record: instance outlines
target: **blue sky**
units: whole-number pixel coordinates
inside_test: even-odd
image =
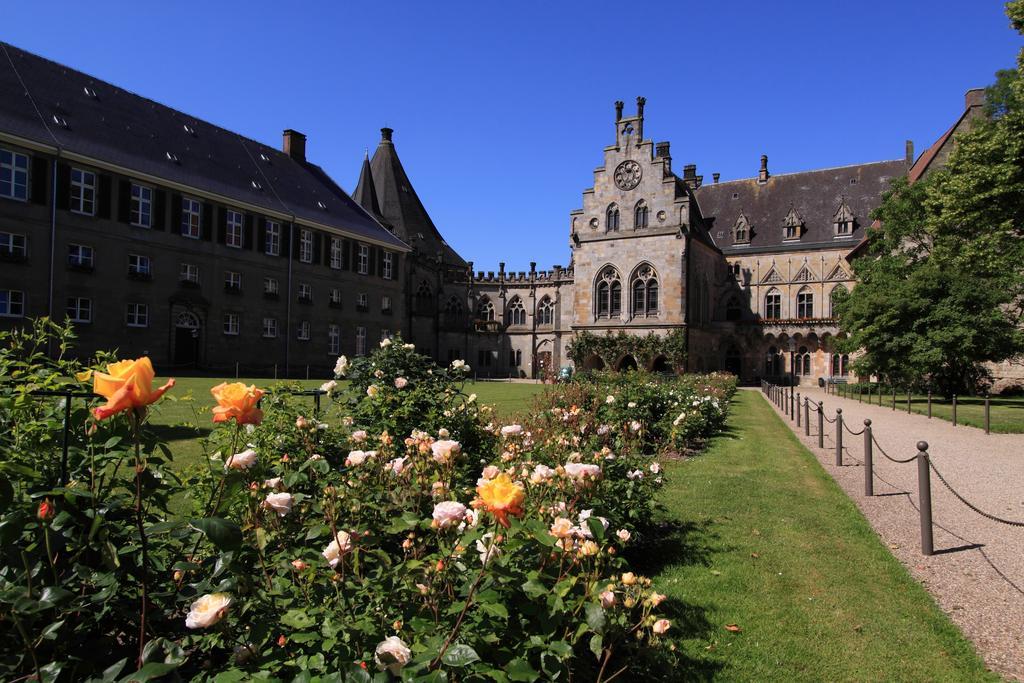
[[[280,146],[280,131],[291,126],[309,135],[308,154],[348,190],[353,190],[364,150],[376,148],[380,126],[394,127],[396,148],[422,201],[449,242],[479,269],[493,270],[501,260],[514,270],[568,263],[568,213],[577,207],[607,144],[613,142],[613,100],[624,99],[629,113],[638,94],[647,97],[645,133],[656,140],[671,140],[674,168],[694,162],[707,181],[716,170],[724,180],[755,175],[762,152],[775,173],[902,157],[906,138],[923,151],[962,111],[964,90],[991,83],[995,70],[1011,67],[1022,40],[1009,28],[1001,2],[991,0],[815,2],[345,2],[10,2],[4,2],[0,38],[268,144]]]

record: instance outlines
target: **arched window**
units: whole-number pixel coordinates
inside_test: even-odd
[[[847,354],[839,354],[837,353],[832,355],[831,364],[831,376],[847,376],[849,372],[848,366],[849,362],[849,358]]]
[[[770,377],[778,376],[782,374],[782,360],[776,347],[772,346],[769,349],[766,355],[765,362],[765,374]]]
[[[526,311],[521,299],[516,297],[509,303],[506,318],[507,324],[512,325],[526,325]]]
[[[617,204],[612,203],[608,208],[606,214],[606,231],[619,231],[619,209]]]
[[[738,297],[732,296],[727,303],[725,314],[727,321],[739,321],[742,316],[742,310]]]
[[[554,313],[554,305],[550,298],[546,296],[540,301],[537,310],[538,325],[545,326],[553,325]]]
[[[829,315],[834,318],[837,317],[836,305],[838,301],[840,301],[849,293],[845,285],[839,284],[832,289],[830,295],[830,308]]]
[[[634,211],[634,229],[648,228],[648,208],[643,199],[637,202]]]
[[[477,308],[477,317],[484,321],[495,321],[495,310],[494,305],[486,296],[479,301]]]
[[[810,288],[804,287],[798,292],[796,302],[797,317],[801,319],[808,319],[814,317],[813,308],[813,294]]]
[[[767,320],[776,320],[781,319],[781,293],[775,288],[771,288],[765,296],[764,317]]]
[[[417,287],[413,304],[415,312],[421,314],[433,314],[435,303],[433,299],[433,293],[432,288],[427,280],[421,280]]]
[[[631,284],[632,298],[632,313],[633,317],[644,316],[656,316],[658,312],[658,282],[656,273],[650,265],[643,265],[634,272]]]
[[[751,233],[749,221],[745,215],[746,214],[741,213],[733,227],[733,239],[735,243],[748,243],[750,240]]]
[[[806,346],[801,346],[794,360],[794,373],[798,375],[807,376],[811,375],[811,354]]]
[[[446,301],[444,313],[447,324],[451,326],[460,326],[465,324],[465,310],[463,305],[459,298],[453,295]]]
[[[596,308],[597,318],[603,318],[616,317],[621,315],[621,283],[619,275],[615,268],[610,266],[603,269],[599,274],[595,289]]]

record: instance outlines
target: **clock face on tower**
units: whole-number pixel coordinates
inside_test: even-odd
[[[616,185],[623,190],[630,190],[635,188],[640,182],[642,175],[642,170],[640,164],[633,160],[626,160],[618,165],[614,173],[614,180]]]

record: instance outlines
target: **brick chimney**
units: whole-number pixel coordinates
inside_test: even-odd
[[[671,158],[670,151],[670,142],[660,142],[656,144],[656,152],[655,156],[659,158]]]
[[[390,143],[392,142],[393,129],[388,127],[380,128],[381,132],[381,142],[385,142]]]
[[[760,168],[758,176],[758,183],[766,183],[770,175],[768,169],[767,163],[768,159],[767,155],[762,154],[760,158]]]
[[[306,162],[306,135],[292,129],[285,129],[283,132],[283,140],[282,151],[294,160],[301,162]]]
[[[913,141],[908,139],[905,143],[905,160],[908,167],[912,166],[914,162],[915,158],[914,149],[914,145]]]

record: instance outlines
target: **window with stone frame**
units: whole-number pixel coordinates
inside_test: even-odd
[[[0,148],[0,197],[22,201],[27,201],[28,194],[29,159],[27,155]]]
[[[779,290],[775,288],[771,288],[765,295],[764,300],[764,318],[767,320],[777,320],[781,319],[781,294]]]
[[[364,244],[359,244],[357,254],[357,273],[365,275],[369,273],[369,246]]]
[[[269,277],[264,277],[264,295],[277,296],[279,293],[279,283],[277,278]]]
[[[343,242],[341,237],[330,237],[330,267],[333,269],[341,269],[343,262]]]
[[[148,327],[148,305],[143,303],[128,303],[126,307],[126,324],[128,327],[141,328]]]
[[[383,295],[381,298],[381,312],[389,315],[392,311],[392,300],[391,296],[387,295]]]
[[[810,350],[805,346],[800,346],[794,358],[794,366],[793,370],[795,375],[808,376],[811,374],[811,364],[812,360]]]
[[[798,291],[796,298],[796,306],[797,318],[804,319],[809,319],[814,317],[814,297],[811,289],[805,286]]]
[[[839,300],[846,296],[848,292],[847,288],[842,284],[838,284],[831,290],[829,298],[829,304],[830,308],[829,313],[830,317],[834,318],[838,317],[836,306]]]
[[[226,291],[233,292],[237,292],[241,291],[242,285],[242,277],[240,272],[228,270],[224,272],[224,286]]]
[[[635,206],[634,211],[634,229],[642,229],[648,227],[649,215],[649,209],[644,200],[639,200]]]
[[[767,350],[765,361],[765,374],[770,377],[776,377],[783,374],[783,359],[777,348],[773,346]]]
[[[340,341],[341,337],[340,326],[336,324],[330,324],[328,327],[328,355],[338,355],[340,352]]]
[[[276,338],[278,330],[277,319],[266,317],[262,321],[262,336],[265,338]]]
[[[95,215],[96,191],[96,176],[93,172],[73,167],[71,171],[70,196],[70,210],[75,213],[90,215]]]
[[[314,244],[314,240],[312,231],[307,229],[301,229],[299,241],[299,260],[304,263],[311,263],[313,260]]]
[[[275,221],[267,220],[266,224],[264,250],[265,254],[275,256],[280,255],[281,231],[280,223]]]
[[[553,325],[554,319],[554,304],[548,296],[543,297],[538,305],[537,312],[537,324],[540,326],[549,326]]]
[[[608,266],[601,270],[595,284],[596,318],[609,318],[621,316],[621,280],[618,272],[614,267]]]
[[[802,234],[803,220],[794,207],[791,207],[784,220],[783,225],[783,240],[795,240],[800,238]]]
[[[849,372],[849,356],[846,354],[835,353],[831,355],[831,363],[830,374],[833,376],[848,376]]]
[[[613,203],[606,209],[606,232],[619,231],[619,209],[617,204]]]
[[[741,213],[733,227],[733,242],[737,244],[745,244],[750,242],[751,234],[751,227],[745,214]]]
[[[843,198],[833,217],[834,237],[839,238],[852,237],[855,226],[855,218],[852,211],[844,198]]]
[[[725,315],[726,321],[739,321],[742,317],[742,307],[740,301],[736,296],[733,296],[728,299],[726,306]]]
[[[657,316],[659,301],[659,285],[657,276],[653,268],[648,265],[643,265],[635,271],[631,284],[632,298],[632,317],[648,317]]]
[[[483,297],[479,302],[477,306],[477,318],[483,321],[491,322],[495,320],[495,308],[493,302],[491,302],[489,298]]]
[[[356,328],[355,339],[355,356],[362,356],[366,355],[367,332],[365,327],[360,326]]]
[[[244,215],[240,211],[226,210],[226,224],[225,243],[228,247],[241,249],[243,245]]]
[[[91,269],[94,264],[94,251],[91,246],[79,244],[69,244],[67,260],[69,267],[81,269]]]
[[[27,240],[25,235],[4,232],[0,232],[0,259],[15,260],[24,260],[27,256]]]
[[[457,328],[462,327],[466,324],[465,307],[460,299],[456,295],[452,295],[446,302],[444,308],[444,321],[447,326]]]
[[[508,305],[506,321],[508,325],[518,326],[522,326],[526,324],[526,311],[522,301],[519,297],[515,297]]]
[[[308,341],[310,338],[310,321],[301,321],[298,326],[297,331],[297,339],[301,341]]]
[[[239,334],[240,326],[240,315],[236,313],[225,313],[223,317],[223,334],[229,336],[236,336]]]
[[[151,274],[151,260],[149,256],[130,253],[128,256],[128,271],[129,275],[141,278],[148,278]]]
[[[7,290],[0,290],[0,317],[23,317],[25,313],[25,295],[23,291],[5,289]]]
[[[199,269],[198,265],[189,263],[180,263],[179,280],[182,282],[186,282],[192,284],[199,284]]]
[[[66,307],[66,316],[73,322],[84,323],[88,323],[92,321],[92,303],[91,299],[83,297],[68,297]]]
[[[183,236],[192,239],[200,239],[201,234],[202,205],[198,200],[187,197],[182,197],[182,207],[180,233]]]
[[[382,271],[382,277],[387,280],[393,279],[394,275],[394,254],[390,252],[383,252]]]
[[[133,226],[145,228],[151,228],[152,222],[153,189],[133,182],[130,187],[130,221]]]

